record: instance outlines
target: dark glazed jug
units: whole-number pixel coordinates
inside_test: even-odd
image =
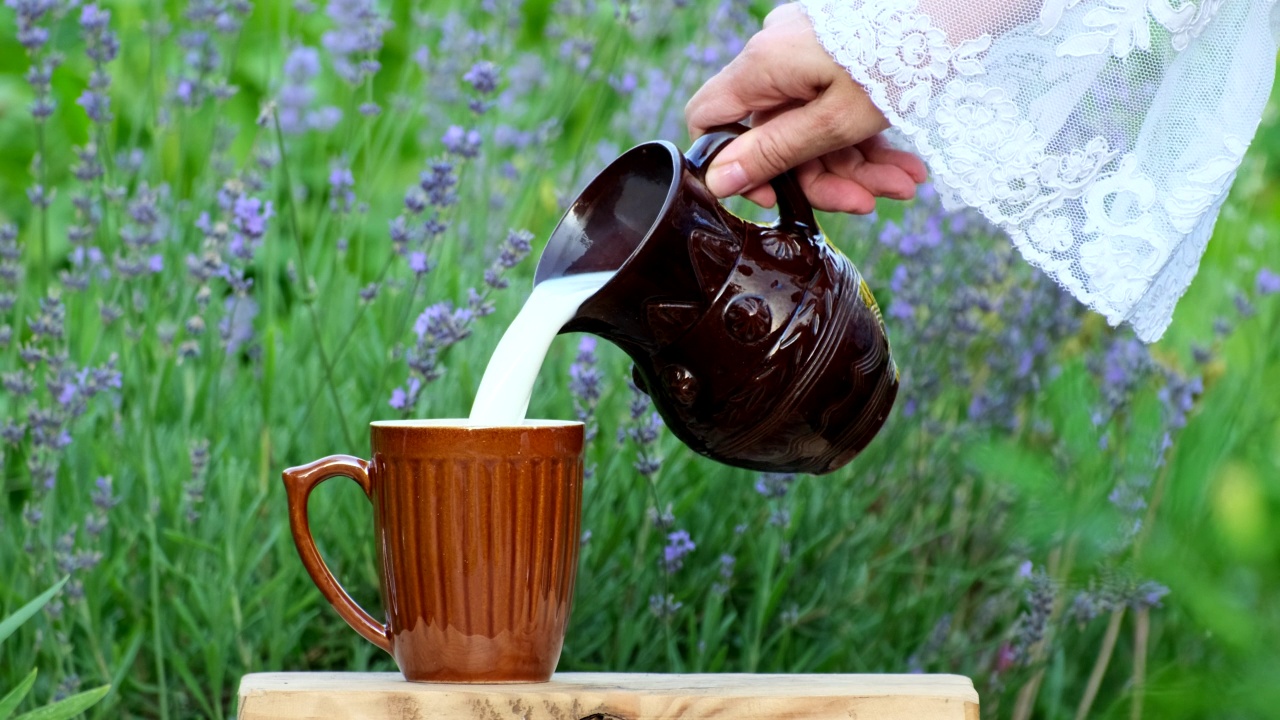
[[[695,451],[725,464],[762,471],[824,474],[844,465],[866,446],[883,424],[897,395],[898,377],[876,300],[852,263],[824,239],[805,196],[790,173],[773,180],[781,218],[770,227],[747,222],[727,211],[703,184],[712,157],[747,128],[739,125],[722,127],[698,139],[684,157],[671,142],[648,142],[629,150],[600,173],[573,203],[552,235],[537,268],[535,284],[555,277],[617,269],[617,274],[583,305],[561,332],[589,332],[615,343],[633,359],[635,383],[650,396],[672,433]]]

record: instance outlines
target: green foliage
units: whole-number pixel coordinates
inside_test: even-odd
[[[16,720],[68,720],[79,715],[100,701],[111,689],[110,685],[103,686],[68,697],[48,705],[17,716]],[[39,596],[0,621],[0,643],[51,601],[67,582],[68,578],[64,578]],[[0,699],[0,720],[6,720],[11,717],[34,686],[38,673],[38,669],[32,669],[18,685]]]
[[[43,593],[5,618],[0,623],[0,643],[11,635],[24,623],[48,603],[62,588],[69,578],[64,578]]]
[[[45,707],[34,710],[19,716],[14,720],[67,720],[81,714],[99,702],[111,690],[109,685],[104,686],[68,697]]]

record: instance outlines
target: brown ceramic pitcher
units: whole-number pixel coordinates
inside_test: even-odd
[[[615,343],[633,359],[635,383],[650,396],[672,432],[693,450],[723,463],[762,471],[826,473],[845,465],[873,438],[885,421],[896,396],[899,381],[879,309],[856,267],[826,240],[800,187],[789,172],[772,180],[781,214],[776,224],[758,225],[732,215],[707,189],[703,178],[713,157],[747,128],[736,125],[716,129],[698,139],[684,156],[668,141],[649,142],[630,149],[601,172],[576,199],[550,238],[536,272],[535,283],[572,274],[617,270],[616,275],[585,303],[563,331],[591,332]]]
[[[582,488],[583,425],[575,422],[529,421],[514,427],[471,426],[464,420],[373,422],[371,462],[341,454],[284,471],[293,537],[307,571],[331,605],[361,635],[393,656],[407,680],[429,682],[541,682],[549,680],[559,659],[570,610],[578,558]],[[357,605],[336,580],[317,551],[308,520],[307,502],[313,488],[335,475],[355,479],[372,503],[385,625]]]

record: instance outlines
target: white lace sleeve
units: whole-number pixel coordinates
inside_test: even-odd
[[[920,0],[802,0],[823,45],[858,81],[929,166],[940,193],[954,206],[971,205],[1007,232],[1025,257],[1114,325],[1128,321],[1143,341],[1161,337],[1197,268],[1217,216],[1271,91],[1276,58],[1271,0],[976,0],[972,3]],[[973,28],[985,4],[992,20]]]

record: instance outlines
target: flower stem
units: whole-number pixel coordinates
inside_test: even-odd
[[[278,116],[272,113],[277,145],[280,153],[280,165],[284,188],[285,201],[289,208],[290,228],[298,254],[298,271],[304,295],[309,292],[310,278],[307,272],[305,252],[300,236],[296,205],[293,199],[293,190],[288,168],[289,164]],[[352,449],[357,448],[351,433],[334,379],[333,366],[324,348],[322,328],[312,300],[304,299],[302,304],[306,307],[316,336],[316,349],[322,361],[327,383],[333,399],[345,440]],[[267,278],[267,282],[273,282],[274,278]]]
[[[1134,645],[1133,692],[1133,699],[1130,715],[1130,720],[1142,720],[1147,657],[1150,629],[1150,608],[1142,607],[1135,611]]]
[[[1078,706],[1075,720],[1085,720],[1097,695],[1102,680],[1114,651],[1120,628],[1125,612],[1123,605],[1112,612],[1107,628],[1084,693]]]
[[[37,170],[38,183],[41,189],[40,225],[39,294],[43,296],[52,275],[52,266],[50,261],[48,224],[49,216],[49,196],[50,190],[47,185],[47,170],[45,128],[44,120],[38,120],[36,124],[38,165]]]

